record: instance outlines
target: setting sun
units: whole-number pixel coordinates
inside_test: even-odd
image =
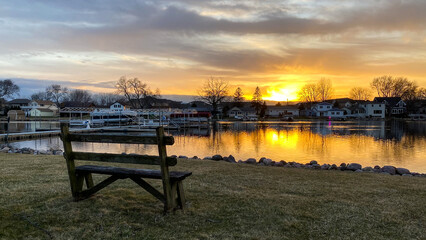
[[[270,89],[267,89],[267,94],[265,94],[263,98],[264,100],[279,101],[293,101],[298,99],[297,93],[298,89],[296,88],[274,88]]]

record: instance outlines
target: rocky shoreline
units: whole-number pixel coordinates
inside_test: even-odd
[[[195,156],[190,159],[206,160],[219,161],[223,161],[231,163],[244,164],[249,164],[259,166],[281,167],[290,168],[299,168],[319,170],[336,170],[352,172],[361,173],[377,173],[389,175],[403,176],[414,177],[426,177],[426,174],[422,173],[412,172],[405,168],[396,167],[387,165],[382,167],[377,165],[373,167],[368,166],[363,168],[362,165],[357,163],[342,163],[338,166],[335,164],[324,164],[320,165],[316,160],[313,160],[308,163],[287,162],[283,160],[279,161],[274,161],[268,158],[262,157],[258,161],[254,158],[249,158],[245,161],[241,160],[236,161],[236,159],[231,155],[227,156],[215,155],[211,157],[205,157],[202,159]],[[173,155],[172,157],[177,157],[183,159],[188,159],[188,156],[177,156]]]
[[[308,163],[287,162],[283,160],[279,161],[274,161],[268,158],[263,157],[258,160],[254,158],[249,158],[245,161],[241,160],[236,161],[236,159],[231,155],[227,156],[216,155],[209,157],[205,157],[202,159],[196,156],[192,157],[191,159],[201,160],[222,161],[230,163],[245,164],[249,164],[259,166],[284,167],[287,168],[301,168],[319,170],[336,170],[360,173],[377,173],[390,175],[403,176],[426,177],[426,174],[422,173],[412,172],[405,168],[390,166],[385,166],[381,167],[377,165],[373,167],[368,166],[363,168],[361,164],[355,163],[342,163],[338,166],[335,164],[324,164],[320,165],[316,160],[313,160]],[[38,155],[63,155],[63,151],[60,149],[51,148],[48,150],[36,150],[29,148],[14,148],[13,146],[2,144],[4,145],[0,145],[0,152],[7,153],[27,154]],[[175,157],[183,159],[190,159],[186,156],[179,156],[173,155],[170,157]]]
[[[7,145],[0,145],[0,152],[7,153],[29,154],[36,155],[63,155],[63,151],[60,149],[51,148],[48,150],[36,150],[29,148],[14,148],[13,146]]]

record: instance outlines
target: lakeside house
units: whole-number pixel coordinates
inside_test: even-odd
[[[375,97],[374,100],[374,102],[379,102],[386,105],[386,115],[389,116],[401,116],[405,114],[407,110],[406,105],[406,103],[400,98],[402,97]]]
[[[46,108],[32,108],[28,113],[29,116],[34,117],[52,117],[56,116],[56,112],[50,109]]]
[[[7,114],[7,116],[11,121],[20,120],[25,120],[26,116],[24,111],[20,110],[9,110]]]
[[[298,105],[287,105],[283,106],[268,106],[267,109],[267,115],[273,117],[277,117],[288,116],[292,117],[299,116],[299,110],[300,112]]]
[[[235,107],[231,108],[228,112],[228,117],[239,119],[244,119],[257,118],[256,111],[254,108],[248,106],[244,106],[242,107]]]
[[[25,112],[27,116],[45,116],[43,115],[50,116],[52,113],[54,117],[55,116],[56,116],[59,111],[59,109],[57,105],[51,101],[41,100],[33,100],[27,105],[29,106],[21,106],[21,110]],[[40,111],[31,111],[35,109],[37,109]],[[32,114],[37,114],[35,115],[30,115]],[[46,110],[51,110],[49,111]]]
[[[5,106],[11,109],[17,109],[21,110],[21,107],[27,107],[31,101],[32,100],[26,99],[13,99],[5,104]]]

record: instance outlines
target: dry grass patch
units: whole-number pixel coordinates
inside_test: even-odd
[[[80,202],[72,202],[64,158],[56,156],[36,156],[12,154],[0,154],[0,218],[0,238],[9,239],[29,238],[34,239],[190,239],[426,239],[426,179],[363,173],[359,174],[336,171],[322,171],[268,167],[258,167],[249,165],[197,160],[182,160],[172,169],[193,171],[193,175],[184,181],[189,207],[187,212],[178,211],[173,214],[163,216],[161,203],[130,180],[117,181],[91,198]],[[158,181],[151,181],[156,187],[160,186]],[[99,176],[94,180],[99,180],[103,176]]]

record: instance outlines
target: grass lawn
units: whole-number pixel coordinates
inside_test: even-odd
[[[192,171],[193,175],[186,179],[184,183],[189,206],[186,212],[179,211],[165,216],[161,213],[164,205],[130,180],[117,181],[90,198],[80,202],[72,202],[64,158],[59,156],[38,156],[0,153],[0,239],[182,239],[426,239],[426,178],[393,176],[378,174],[252,166],[252,165],[196,160],[180,160],[174,169]],[[153,181],[158,188],[160,181]]]

